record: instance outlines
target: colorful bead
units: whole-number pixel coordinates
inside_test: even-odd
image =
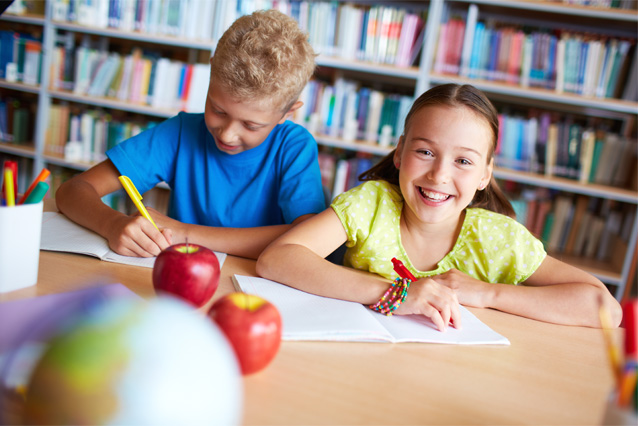
[[[369,308],[375,311],[386,315],[387,316],[391,316],[396,309],[406,300],[409,287],[411,283],[411,280],[406,278],[397,278],[392,282],[390,286],[383,295],[378,302],[372,305],[369,305]],[[387,302],[386,301],[387,296],[391,296]]]

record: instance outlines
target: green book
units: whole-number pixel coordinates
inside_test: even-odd
[[[597,137],[594,146],[592,158],[591,163],[591,167],[588,182],[594,182],[595,180],[596,173],[604,143],[603,139]]]
[[[13,143],[18,144],[26,144],[28,136],[29,120],[29,112],[27,108],[19,108],[14,110],[13,117]]]
[[[542,232],[541,240],[547,250],[550,239],[554,222],[554,213],[549,211],[546,216],[545,221]]]

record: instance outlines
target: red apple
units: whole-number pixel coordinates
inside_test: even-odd
[[[274,358],[280,346],[282,333],[282,323],[280,314],[276,307],[266,300],[256,295],[235,292],[223,296],[212,305],[208,315],[218,325],[230,342],[238,359],[242,373],[246,375],[259,371],[268,365]]]
[[[218,258],[212,250],[196,244],[181,243],[173,245],[165,249],[157,256],[153,269],[152,279],[154,288],[158,293],[163,292],[175,295],[199,308],[205,304],[211,299],[219,284],[220,268]]]

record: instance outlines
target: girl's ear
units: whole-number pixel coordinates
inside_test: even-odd
[[[278,124],[282,124],[297,110],[302,106],[303,106],[303,102],[298,100],[293,104],[278,123]]]
[[[480,180],[478,189],[481,190],[485,189],[489,184],[491,180],[493,171],[494,159],[492,158],[487,165],[485,171],[484,175]]]
[[[399,140],[395,149],[393,157],[393,161],[396,168],[399,169],[400,167],[402,154],[404,146],[404,136],[402,135],[399,139]]]

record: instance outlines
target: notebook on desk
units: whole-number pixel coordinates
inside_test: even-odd
[[[282,338],[285,340],[387,342],[414,342],[468,345],[485,344],[510,345],[509,340],[491,329],[461,305],[462,325],[461,331],[449,326],[446,332],[440,332],[429,319],[421,315],[387,316],[374,312],[358,303],[323,297],[304,292],[276,282],[256,277],[234,275],[233,282],[236,290],[257,295],[269,301],[277,307],[282,317],[283,327]]]
[[[153,268],[156,257],[149,258],[133,257],[120,255],[112,251],[109,247],[106,239],[66,218],[62,213],[56,212],[43,212],[42,229],[40,246],[40,250],[68,252],[93,256],[105,261],[149,268]],[[225,253],[215,252],[221,268],[227,256]]]

